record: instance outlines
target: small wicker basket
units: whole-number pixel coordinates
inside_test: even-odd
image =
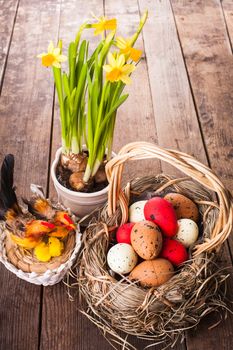
[[[64,249],[61,255],[57,257],[53,257],[49,262],[39,262],[34,256],[32,252],[21,247],[12,241],[10,236],[11,234],[6,227],[5,221],[0,222],[0,261],[4,264],[6,268],[20,278],[28,282],[38,285],[45,285],[43,286],[53,285],[61,281],[72,266],[76,258],[81,246],[81,235],[79,225],[77,225],[77,229],[75,233],[69,234],[64,242]],[[43,192],[40,187],[32,184],[31,189],[33,193],[43,196]],[[53,205],[53,208],[60,210],[66,210],[72,216],[71,212],[59,204]],[[76,222],[76,218],[73,214],[72,219]],[[24,208],[21,209],[26,212]]]
[[[163,149],[153,144],[144,142],[137,142],[129,144],[122,148],[118,155],[107,164],[106,170],[110,184],[108,204],[99,213],[99,221],[90,223],[83,235],[83,248],[79,256],[76,273],[80,292],[83,302],[82,312],[102,330],[104,334],[112,344],[121,343],[124,349],[136,349],[126,339],[129,334],[150,341],[150,345],[162,342],[175,344],[180,335],[186,330],[196,326],[205,315],[219,308],[226,308],[223,287],[228,276],[216,262],[223,244],[232,231],[233,219],[233,201],[230,193],[208,167],[186,154],[176,151]],[[129,280],[124,275],[120,280],[113,277],[107,266],[106,257],[112,235],[116,227],[128,221],[128,207],[133,201],[152,197],[156,195],[163,195],[169,191],[184,194],[194,201],[198,206],[201,218],[200,227],[202,234],[197,243],[189,249],[189,259],[169,281],[157,288],[143,288]],[[184,173],[186,177],[175,179],[166,175],[148,176],[134,180],[122,191],[121,181],[124,164],[129,161],[157,158],[170,164]],[[119,331],[126,333],[125,340],[119,335]]]

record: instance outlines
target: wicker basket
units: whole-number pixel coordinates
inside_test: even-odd
[[[20,278],[28,282],[38,285],[45,285],[43,286],[53,285],[61,281],[72,266],[76,258],[81,246],[81,235],[79,225],[77,225],[77,231],[73,234],[69,234],[64,242],[64,249],[61,255],[57,257],[53,257],[49,262],[39,262],[35,257],[32,252],[21,247],[14,243],[10,237],[11,233],[7,230],[5,222],[1,221],[0,224],[0,261],[4,264],[6,268]],[[44,197],[43,191],[40,186],[32,184],[31,187],[31,191],[35,194]],[[72,215],[70,211],[59,204],[53,205],[53,208],[59,210],[66,210],[70,216]],[[75,223],[78,219],[73,215],[72,218]],[[22,209],[25,213],[27,212],[23,207]]]
[[[224,300],[224,291],[225,281],[228,276],[216,262],[217,257],[224,242],[232,231],[233,211],[233,201],[229,192],[209,168],[186,154],[176,151],[167,150],[146,142],[139,142],[129,144],[122,148],[118,155],[108,163],[106,170],[110,185],[108,205],[99,212],[99,221],[90,223],[83,236],[83,248],[79,256],[76,273],[83,304],[82,312],[101,329],[110,342],[115,345],[121,343],[124,349],[135,349],[126,339],[128,333],[150,341],[150,345],[162,342],[174,344],[185,329],[194,328],[205,315],[219,308],[226,308]],[[128,221],[128,205],[136,200],[149,198],[155,195],[162,195],[169,191],[178,192],[190,197],[198,206],[201,218],[200,228],[202,235],[196,244],[189,249],[189,259],[169,281],[157,288],[143,288],[129,280],[124,275],[119,281],[110,274],[106,261],[106,256],[109,246],[109,242],[116,227]],[[121,180],[124,163],[130,161],[157,158],[170,164],[184,173],[186,177],[175,179],[166,175],[148,176],[134,180],[122,191],[121,186]],[[120,336],[119,331],[126,333],[125,338]]]

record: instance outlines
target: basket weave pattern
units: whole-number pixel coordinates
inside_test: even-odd
[[[98,325],[111,342],[124,342],[125,349],[135,349],[130,343],[122,340],[117,331],[119,331],[145,338],[155,344],[161,341],[175,343],[183,330],[196,326],[203,316],[219,308],[226,308],[223,298],[225,293],[222,288],[228,275],[216,264],[216,259],[224,242],[232,231],[233,200],[229,192],[209,168],[199,162],[192,157],[180,152],[163,149],[152,144],[144,142],[129,144],[122,148],[118,155],[107,164],[107,174],[110,185],[108,205],[99,212],[99,221],[91,223],[83,235],[83,249],[79,257],[77,277],[81,294],[85,302],[83,311],[91,321]],[[157,288],[145,289],[128,280],[124,275],[120,280],[109,272],[106,261],[106,256],[114,229],[128,220],[128,205],[137,200],[146,199],[156,195],[163,195],[168,192],[178,192],[189,197],[197,204],[202,218],[201,230],[202,234],[198,241],[189,250],[189,259],[169,281]],[[169,163],[184,173],[186,177],[175,179],[166,175],[148,176],[132,181],[124,190],[120,188],[124,162],[156,158]]]
[[[61,255],[57,257],[53,257],[49,262],[39,262],[34,255],[31,250],[27,250],[19,246],[13,242],[10,236],[11,234],[6,227],[5,221],[0,222],[0,261],[4,264],[6,268],[20,278],[26,281],[34,284],[47,286],[56,284],[62,280],[74,263],[76,259],[81,246],[81,235],[79,225],[77,225],[76,233],[69,234],[64,242],[64,249]],[[32,184],[30,189],[33,193],[44,197],[42,187]],[[69,209],[64,208],[61,204],[52,204],[54,209],[61,210],[67,210],[68,214],[72,216],[73,222],[77,221],[76,217],[71,213]],[[27,213],[27,209],[22,208],[23,212]]]

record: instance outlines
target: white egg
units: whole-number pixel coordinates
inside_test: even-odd
[[[117,273],[122,274],[126,274],[132,271],[135,266],[136,266],[138,259],[138,257],[131,245],[124,243],[119,243],[110,248],[107,255],[107,261],[110,268],[112,270]]]
[[[198,238],[199,230],[197,225],[193,220],[189,219],[179,219],[178,222],[178,231],[175,237],[174,237],[176,240],[181,242],[186,248],[190,247],[193,243],[195,243]]]
[[[132,204],[129,208],[129,221],[134,223],[139,222],[145,220],[144,213],[144,207],[147,201],[145,200],[141,201],[139,201]]]

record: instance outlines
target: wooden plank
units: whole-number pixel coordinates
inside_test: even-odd
[[[42,324],[41,345],[41,349],[70,349],[78,347],[80,349],[109,349],[109,345],[104,339],[95,326],[90,323],[87,319],[77,312],[78,305],[77,301],[70,303],[64,291],[65,287],[60,285],[48,288],[44,291],[43,318]],[[146,62],[143,60],[133,79],[133,83],[130,87],[130,97],[119,112],[117,121],[115,139],[114,150],[118,150],[121,146],[127,142],[140,139],[142,140],[155,141],[156,137],[152,106],[147,74]],[[60,35],[66,43],[73,38],[77,27],[86,17],[90,17],[90,12],[94,10],[96,15],[102,15],[104,12],[102,2],[98,1],[98,10],[95,1],[91,1],[83,5],[83,1],[70,1],[61,9]],[[138,9],[136,1],[131,2],[127,2],[127,8],[130,8],[130,14],[123,16],[121,12],[117,11],[113,13],[114,16],[119,17],[123,30],[126,23],[134,22],[131,27],[127,26],[127,35],[132,34],[135,27],[139,20]],[[59,111],[56,105],[54,123],[52,153],[52,160],[56,150],[60,145],[60,130]],[[127,175],[132,177],[142,175],[147,171],[151,173],[155,173],[155,171],[148,162],[139,168],[139,165],[128,168]],[[110,9],[113,9],[113,2],[107,3],[105,9],[106,15],[111,15]],[[54,304],[63,306],[61,310],[52,308]],[[73,13],[78,13],[73,21],[69,21]],[[159,162],[153,162],[157,172],[159,172],[158,166]],[[52,185],[50,191],[50,195],[56,196]],[[93,32],[91,30],[90,35],[91,42],[94,42]],[[125,6],[122,1],[122,8],[125,12]],[[142,40],[138,44],[143,48]],[[142,91],[141,87],[142,81],[144,86]],[[66,327],[68,322],[72,327]],[[130,124],[130,133],[127,131]],[[148,128],[145,122],[151,126]],[[63,322],[65,317],[67,322]]]
[[[158,134],[159,144],[163,146],[179,149],[193,155],[204,163],[207,163],[207,159],[196,113],[189,84],[189,78],[186,71],[175,23],[171,7],[168,0],[157,1],[139,0],[140,7],[142,13],[145,8],[149,9],[150,17],[147,25],[144,30],[144,40],[147,56],[148,67],[155,115],[156,125]],[[232,333],[232,318],[220,325],[216,331],[208,332],[206,337],[208,322],[211,323],[213,317],[212,315],[203,321],[196,331],[188,332],[186,343],[189,350],[200,349],[212,349],[214,343],[216,348],[230,348],[230,339],[226,335]],[[193,6],[199,9],[197,19],[204,11],[209,18],[202,18],[199,24],[204,23],[213,23],[213,27],[218,28],[219,22],[212,19],[208,10],[200,9],[200,2],[182,2],[177,0],[176,4],[182,6],[186,12],[190,12],[190,16],[194,13]],[[185,43],[181,37],[182,48],[184,44],[192,50],[195,46],[196,55],[199,55],[199,44],[193,38],[193,33],[198,26],[195,21],[190,23],[189,29],[187,35],[187,27],[183,28],[183,36],[186,32],[186,38]],[[224,265],[231,265],[230,255],[227,249],[224,256]],[[200,32],[200,40],[204,36],[209,37],[210,35],[207,29],[203,28]],[[198,88],[200,96],[203,92],[201,82]],[[208,45],[207,50],[213,56],[211,45]],[[181,19],[182,23],[187,23],[185,14]],[[163,171],[166,171],[171,169],[162,164]],[[211,133],[218,132],[214,124]],[[228,289],[232,290],[232,278]],[[212,32],[213,41],[216,39]],[[190,57],[190,62],[194,59]],[[230,120],[229,114],[227,119]]]
[[[126,88],[130,94],[129,98],[119,111],[117,119],[114,147],[117,150],[128,142],[137,141],[146,141],[158,143],[157,133],[155,124],[153,106],[152,102],[146,57],[142,34],[140,36],[135,47],[143,50],[143,58],[132,76],[132,85]],[[128,38],[133,35],[139,22],[140,15],[137,0],[120,0],[116,1],[112,0],[105,2],[105,14],[110,18],[117,17],[119,30],[118,35]],[[158,160],[143,161],[135,162],[127,165],[126,178],[132,179],[138,176],[144,176],[148,174],[157,174],[161,172],[161,164]],[[135,337],[129,337],[128,340],[138,349],[143,349],[150,343],[140,340]],[[160,350],[160,346],[155,348]]]
[[[75,349],[84,350],[88,349],[92,350],[97,349],[105,350],[109,349],[109,344],[104,339],[102,335],[99,331],[88,319],[78,312],[78,299],[77,295],[74,302],[70,302],[67,295],[65,286],[61,283],[54,286],[45,288],[43,295],[43,309],[41,331],[40,349],[45,350],[66,350]],[[86,19],[91,18],[91,11],[95,11],[98,16],[103,14],[103,0],[92,0],[84,3],[82,0],[70,0],[61,4],[60,25],[59,37],[63,40],[64,48],[64,52],[66,52],[69,41],[73,39],[78,28]],[[56,100],[54,117],[52,143],[52,154],[51,158],[53,161],[56,150],[61,145],[59,107]],[[56,199],[56,194],[52,184],[48,195]],[[94,42],[93,31],[84,33]]]
[[[176,21],[178,31],[190,79],[200,121],[207,149],[209,160],[212,167],[229,188],[232,189],[232,172],[231,168],[233,143],[232,122],[232,113],[233,109],[232,96],[232,61],[231,50],[224,24],[224,20],[219,2],[210,0],[198,3],[190,1],[185,5],[177,0],[172,0],[172,5]],[[192,332],[187,342],[189,350],[213,348],[232,348],[232,342],[231,335],[233,330],[231,314],[227,321],[223,322],[216,331],[209,332],[206,338],[206,322],[202,323],[198,329],[198,333]],[[230,265],[231,262],[229,254],[225,252],[225,265]],[[229,291],[229,296],[232,289],[232,275],[228,285]]]
[[[175,25],[170,5],[168,0],[157,1],[139,0],[141,14],[145,8],[149,8],[149,19],[147,25],[143,31],[152,95],[159,145],[166,147],[178,149],[195,156],[201,161],[205,162],[206,158],[199,129],[197,118],[193,101],[178,39]],[[163,163],[163,170],[174,173],[175,169]]]
[[[233,2],[230,0],[222,0],[221,3],[224,15],[225,23],[226,23],[226,27],[230,42],[231,42],[231,48],[233,52]]]
[[[157,142],[157,135],[154,118],[153,117],[153,108],[147,69],[147,65],[144,53],[142,59],[132,77],[132,84],[125,90],[130,93],[128,99],[118,112],[116,125],[116,129],[114,141],[114,150],[118,150],[127,143],[135,141],[142,141]],[[126,1],[122,0],[114,1],[113,0],[105,2],[105,13],[109,18],[116,17],[118,20],[118,35],[128,38],[134,34],[139,22],[139,14],[137,1]],[[127,165],[126,177],[130,179],[147,174],[156,174],[161,171],[160,162],[159,161],[148,161],[138,161],[133,164]],[[140,49],[144,52],[144,46],[141,34],[135,47]]]
[[[23,0],[19,7],[6,70],[0,105],[1,125],[0,131],[1,149],[1,161],[6,153],[11,152],[15,154],[16,160],[15,179],[20,195],[28,196],[30,183],[39,183],[46,188],[47,180],[48,158],[53,95],[52,80],[41,78],[42,70],[40,62],[36,60],[36,55],[41,52],[47,45],[48,40],[47,35],[52,35],[57,29],[57,10],[56,1],[52,0],[47,1],[47,6],[35,0]],[[1,264],[0,271],[0,304],[1,314],[0,349],[14,349],[18,350],[27,349],[33,350],[38,348],[38,339],[40,308],[40,298],[41,288],[22,281],[9,272]]]
[[[199,4],[190,1],[188,6],[182,6],[181,1],[172,1],[178,29],[195,99],[202,128],[211,164],[213,168],[229,188],[232,189],[232,178],[233,137],[232,124],[233,102],[232,98],[233,82],[233,63],[231,54],[231,50],[225,27],[221,9],[218,1],[214,0],[208,0]]]
[[[12,35],[14,28],[14,23],[17,13],[18,6],[19,0],[7,0],[9,1],[0,0],[0,24],[1,22],[0,31],[0,85],[0,92],[1,94],[2,83],[6,66],[8,53],[9,52]]]

